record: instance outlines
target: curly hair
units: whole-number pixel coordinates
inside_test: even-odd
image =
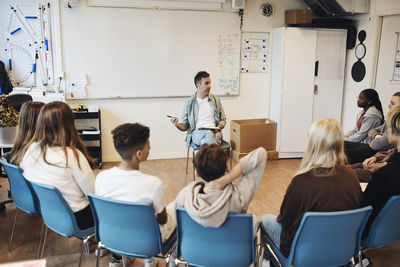
[[[147,127],[138,123],[126,123],[116,127],[112,132],[114,145],[114,146],[120,156],[124,160],[130,160],[135,153],[139,150],[143,149],[150,135],[150,129]]]

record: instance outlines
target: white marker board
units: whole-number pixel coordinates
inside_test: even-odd
[[[86,98],[130,98],[153,97],[175,97],[192,95],[195,90],[193,78],[197,71],[204,70],[210,73],[212,81],[212,93],[219,95],[239,95],[240,47],[240,18],[237,13],[223,12],[191,11],[136,9],[125,8],[82,7],[69,9],[61,8],[61,24],[62,44],[65,78],[67,82],[66,98],[71,98],[70,92],[84,87],[86,73],[88,85],[86,89]],[[81,98],[80,94],[75,94],[74,98]],[[70,87],[73,82],[75,87]]]

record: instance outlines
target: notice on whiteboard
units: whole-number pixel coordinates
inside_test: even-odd
[[[261,72],[267,72],[268,63],[269,39],[269,33],[257,32],[243,32],[242,35],[241,61],[241,72],[250,72],[254,73]]]
[[[393,80],[396,81],[400,81],[400,39],[399,37],[400,33],[396,33],[397,35],[397,40],[396,53],[394,65]]]

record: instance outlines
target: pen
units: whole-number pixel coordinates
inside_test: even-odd
[[[169,118],[173,118],[173,117],[169,115],[165,115]]]

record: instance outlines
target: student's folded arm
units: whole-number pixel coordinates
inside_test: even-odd
[[[255,195],[256,191],[261,180],[263,176],[265,166],[267,158],[267,151],[261,147],[254,150],[240,160],[240,167],[243,174],[239,182],[234,186],[236,191],[238,191],[243,199],[243,202],[247,205]]]
[[[385,134],[378,138],[372,140],[369,143],[370,148],[376,151],[379,151],[389,149],[391,146],[388,141],[387,134],[386,132]]]
[[[363,121],[360,129],[352,135],[347,137],[346,139],[347,141],[356,142],[362,142],[368,135],[368,131],[375,126],[380,123],[380,118],[370,118],[363,120]]]

